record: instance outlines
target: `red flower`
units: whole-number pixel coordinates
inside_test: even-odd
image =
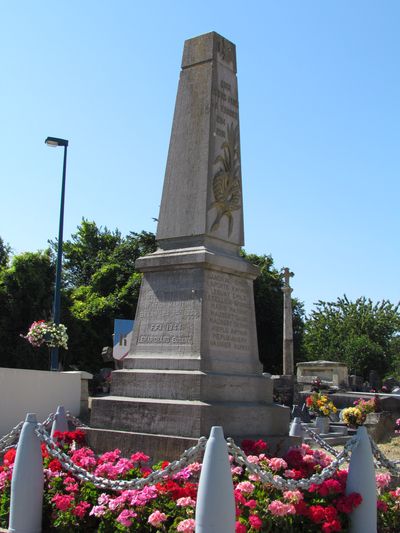
[[[322,531],[323,533],[327,533],[338,532],[342,530],[341,525],[341,523],[337,520],[333,520],[330,522],[325,522],[322,526]]]
[[[356,493],[352,493],[347,496],[342,496],[335,502],[337,510],[344,513],[348,514],[354,510],[357,506],[361,504],[362,498],[360,494]]]
[[[267,448],[267,443],[261,439],[260,439],[256,441],[249,439],[244,439],[241,444],[241,448],[242,448],[246,455],[258,455],[264,452]]]
[[[295,504],[294,505],[296,510],[296,514],[304,516],[308,516],[309,514],[309,509],[306,503],[302,500],[301,501]]]
[[[377,502],[377,507],[378,511],[385,512],[388,510],[388,504],[383,501],[378,499]]]
[[[58,459],[54,459],[49,463],[48,468],[53,472],[58,472],[62,470],[62,466],[59,460]]]
[[[309,516],[314,523],[322,523],[325,519],[325,510],[323,506],[318,505],[314,505],[309,507]]]
[[[4,455],[3,461],[4,465],[9,466],[13,464],[14,464],[15,459],[16,455],[16,449],[12,448],[8,450]]]
[[[325,519],[327,522],[331,522],[337,519],[338,514],[336,509],[334,506],[330,505],[325,508]]]

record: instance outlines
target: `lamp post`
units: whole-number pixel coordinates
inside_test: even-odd
[[[64,209],[65,190],[66,170],[68,140],[52,137],[47,137],[45,143],[49,146],[55,147],[64,146],[64,152],[62,182],[61,194],[60,213],[59,226],[58,245],[56,271],[55,286],[53,306],[53,320],[56,325],[59,325],[60,321],[60,303],[61,281],[62,259],[63,233]],[[51,356],[50,371],[58,371],[58,347],[53,347],[51,350]]]

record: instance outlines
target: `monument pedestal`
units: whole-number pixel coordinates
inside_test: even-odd
[[[243,244],[243,221],[238,104],[235,46],[215,32],[186,41],[185,45],[157,232],[158,251],[137,260],[136,267],[143,275],[130,351],[124,362],[124,369],[113,372],[110,398],[93,399],[89,441],[99,450],[99,440],[120,448],[130,445],[129,451],[141,448],[155,459],[175,459],[201,436],[208,436],[212,426],[222,426],[225,434],[239,441],[245,438],[261,438],[283,442],[288,433],[290,409],[272,403],[272,381],[263,377],[258,354],[253,288],[259,270],[241,257],[240,249]]]

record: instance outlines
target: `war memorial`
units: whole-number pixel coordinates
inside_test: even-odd
[[[253,292],[253,282],[259,271],[240,256],[240,250],[244,243],[238,88],[235,45],[213,31],[185,42],[156,237],[158,246],[157,252],[138,259],[137,267],[143,274],[131,347],[122,369],[113,372],[111,396],[92,400],[90,440],[94,448],[105,450],[116,446],[123,450],[142,449],[156,457],[173,458],[216,425],[222,425],[226,435],[237,439],[267,437],[271,444],[282,445],[287,437],[290,415],[289,409],[272,402],[272,381],[263,375],[258,353]]]

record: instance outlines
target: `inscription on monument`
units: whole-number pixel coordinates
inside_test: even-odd
[[[208,303],[209,336],[210,342],[210,346],[220,349],[239,351],[248,353],[250,350],[250,303],[249,292],[246,281],[236,276],[232,276],[217,272],[212,272],[208,274],[208,281],[206,288],[205,297]]]
[[[147,287],[146,302],[146,307],[141,309],[140,313],[138,314],[139,322],[138,344],[155,345],[189,345],[193,343],[194,325],[195,319],[199,318],[199,313],[195,308],[195,302],[191,289],[180,289],[173,291],[163,291],[153,292]]]

